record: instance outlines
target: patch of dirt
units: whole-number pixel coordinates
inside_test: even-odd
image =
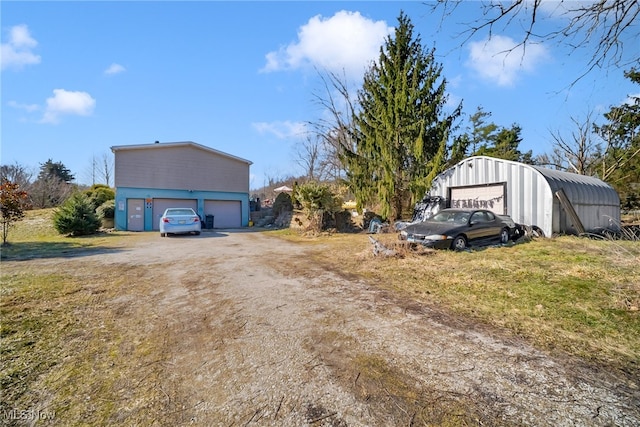
[[[163,337],[161,363],[140,367],[138,387],[160,387],[164,396],[159,425],[195,425],[364,426],[417,425],[640,426],[640,395],[638,382],[583,365],[579,361],[547,355],[518,340],[479,328],[435,308],[400,299],[361,280],[328,271],[310,261],[309,253],[320,248],[285,242],[262,233],[209,231],[197,236],[160,237],[155,233],[124,250],[66,259],[33,260],[34,267],[65,263],[69,271],[84,271],[83,265],[126,266],[129,270],[153,273],[153,289],[142,294],[132,282],[129,290],[108,301],[121,316],[136,316],[131,322],[145,321],[149,332]],[[163,370],[153,375],[158,384],[145,385],[145,369]],[[127,413],[123,408],[119,418],[126,425]],[[132,400],[127,411],[136,409]]]

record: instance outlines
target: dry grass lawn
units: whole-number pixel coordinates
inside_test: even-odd
[[[372,256],[372,244],[361,235],[345,234],[311,238],[299,236],[288,231],[281,231],[284,238],[320,245],[326,250],[318,252],[317,261],[345,274],[365,277],[381,288],[400,293],[413,300],[446,308],[452,312],[525,338],[540,348],[565,352],[595,363],[616,367],[630,374],[640,376],[640,242],[600,240],[567,236],[465,252],[412,250],[400,244],[395,234],[374,235],[385,245],[398,251],[398,257]]]
[[[407,301],[437,307],[491,329],[522,337],[540,349],[579,358],[587,363],[622,371],[627,378],[640,378],[640,242],[561,237],[468,252],[424,251],[417,253],[399,245],[394,233],[374,236],[399,251],[398,257],[375,257],[365,234],[338,234],[307,238],[288,230],[267,233],[315,247],[313,260],[348,278],[358,277]],[[19,408],[31,408],[44,423],[49,414],[82,425],[117,425],[124,416],[127,424],[148,425],[173,420],[178,424],[187,422],[179,418],[182,405],[177,391],[167,388],[160,376],[170,368],[164,356],[177,342],[168,342],[162,328],[154,327],[121,296],[128,282],[135,282],[135,288],[126,290],[129,298],[151,294],[154,288],[152,267],[116,264],[112,266],[84,264],[87,271],[67,271],[63,268],[34,271],[26,261],[1,270],[0,279],[1,356],[0,383],[3,393],[0,414],[6,414]],[[150,234],[111,233],[72,239],[57,236],[48,224],[49,211],[30,212],[9,236],[10,245],[2,248],[2,260],[28,260],[32,258],[51,258],[125,248],[133,241],[151,239]],[[366,400],[373,386],[383,382],[391,393],[409,400],[416,398],[408,380],[389,374],[391,368],[380,358],[355,357],[358,373],[355,385],[362,388],[362,398]],[[13,416],[0,418],[7,425],[21,425]],[[323,414],[315,407],[308,412]],[[131,409],[121,406],[131,401]]]

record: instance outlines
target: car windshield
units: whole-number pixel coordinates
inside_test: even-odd
[[[470,214],[469,212],[449,211],[441,211],[432,217],[430,221],[445,223],[465,224],[469,221]]]
[[[168,209],[165,214],[166,216],[175,215],[195,215],[194,211],[190,209]]]

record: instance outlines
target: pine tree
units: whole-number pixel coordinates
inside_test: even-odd
[[[65,165],[61,162],[55,162],[54,163],[52,159],[48,159],[46,162],[40,165],[40,171],[38,177],[39,180],[43,180],[50,179],[54,178],[66,183],[72,182],[76,178]]]
[[[59,233],[74,236],[88,235],[96,233],[100,226],[100,221],[89,198],[84,193],[74,193],[59,209],[55,211],[53,219],[55,228]]]
[[[477,107],[476,113],[470,116],[469,120],[470,124],[470,128],[471,148],[473,153],[477,152],[481,146],[487,144],[495,139],[495,133],[498,129],[498,126],[492,122],[490,123],[486,123],[485,119],[491,117],[491,112],[485,112],[482,107]]]
[[[422,47],[419,35],[414,36],[412,22],[402,11],[393,37],[389,36],[381,48],[379,59],[365,74],[363,86],[358,95],[360,110],[354,120],[357,129],[355,150],[345,154],[350,185],[359,205],[363,206],[368,203],[379,203],[382,216],[391,220],[397,219],[424,195],[434,177],[445,168],[448,148],[447,144],[454,121],[460,116],[461,104],[448,116],[443,111],[447,98],[445,91],[446,82],[441,76],[443,67],[434,60],[435,49],[427,51]]]
[[[520,135],[521,129],[518,125],[514,124],[511,129],[503,128],[493,135],[488,144],[483,144],[480,148],[474,155],[483,155],[508,160],[526,163],[531,163],[532,151],[522,153],[519,149],[519,145],[522,139]]]

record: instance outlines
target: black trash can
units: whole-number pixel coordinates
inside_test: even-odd
[[[205,218],[205,228],[208,229],[213,229],[214,227],[214,215],[206,215]]]

